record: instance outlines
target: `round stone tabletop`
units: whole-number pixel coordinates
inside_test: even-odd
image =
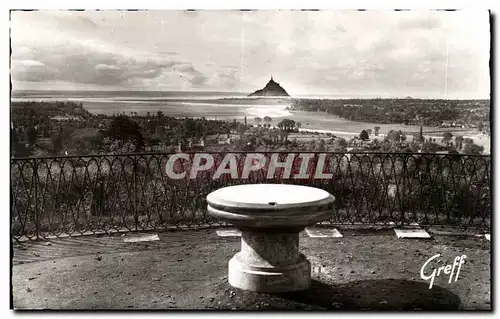
[[[332,216],[334,197],[326,191],[316,188],[306,186],[282,184],[249,184],[225,187],[211,193],[207,196],[208,208],[211,215],[228,222],[238,225],[253,227],[268,227],[305,226],[325,220]]]

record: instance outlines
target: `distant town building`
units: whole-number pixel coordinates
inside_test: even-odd
[[[83,119],[80,117],[64,116],[54,116],[49,119],[51,119],[57,121],[65,121],[74,120],[79,121]]]

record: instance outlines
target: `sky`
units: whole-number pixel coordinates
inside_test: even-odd
[[[153,90],[251,92],[263,87],[272,75],[291,95],[324,95],[441,98],[489,98],[490,90],[489,64],[490,52],[490,35],[489,14],[486,10],[446,11],[364,11],[342,10],[308,11],[162,11],[11,11],[11,79],[14,90]]]

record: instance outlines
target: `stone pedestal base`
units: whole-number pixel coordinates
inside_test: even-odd
[[[232,224],[241,231],[241,251],[230,260],[228,275],[230,285],[241,289],[262,292],[286,292],[309,289],[311,282],[311,265],[304,255],[299,252],[299,233],[306,227],[328,219],[332,216],[333,211],[334,197],[326,191],[312,187],[281,184],[250,184],[222,188],[211,193],[207,197],[207,211],[218,220],[222,220]]]
[[[229,261],[229,269],[228,276],[229,284],[234,287],[246,290],[262,292],[286,292],[304,290],[308,289],[311,284],[311,267],[310,263],[305,257],[298,264],[287,267],[268,268],[252,267],[244,264],[237,260],[236,256]]]
[[[287,231],[279,230],[271,230],[264,231],[259,229],[251,230],[242,230],[242,246],[241,251],[234,256],[229,262],[228,281],[234,287],[247,290],[263,292],[285,292],[309,289],[311,282],[311,265],[304,255],[298,252],[298,235],[300,230],[291,230]]]

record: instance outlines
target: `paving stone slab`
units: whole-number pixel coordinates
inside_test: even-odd
[[[306,228],[306,231],[309,237],[316,238],[340,238],[344,236],[335,228]]]
[[[151,234],[153,235],[148,235],[137,237],[128,237],[124,238],[124,242],[130,242],[128,243],[135,242],[140,242],[155,241],[160,240],[157,234]]]
[[[221,230],[216,230],[217,235],[220,237],[241,237],[241,233],[239,230],[235,229],[219,229]]]
[[[463,236],[474,235],[471,233],[466,231],[455,229],[443,229],[429,228],[428,231],[434,234],[440,235],[459,236]]]
[[[431,237],[425,230],[421,229],[394,229],[395,232],[398,238],[431,238]]]

